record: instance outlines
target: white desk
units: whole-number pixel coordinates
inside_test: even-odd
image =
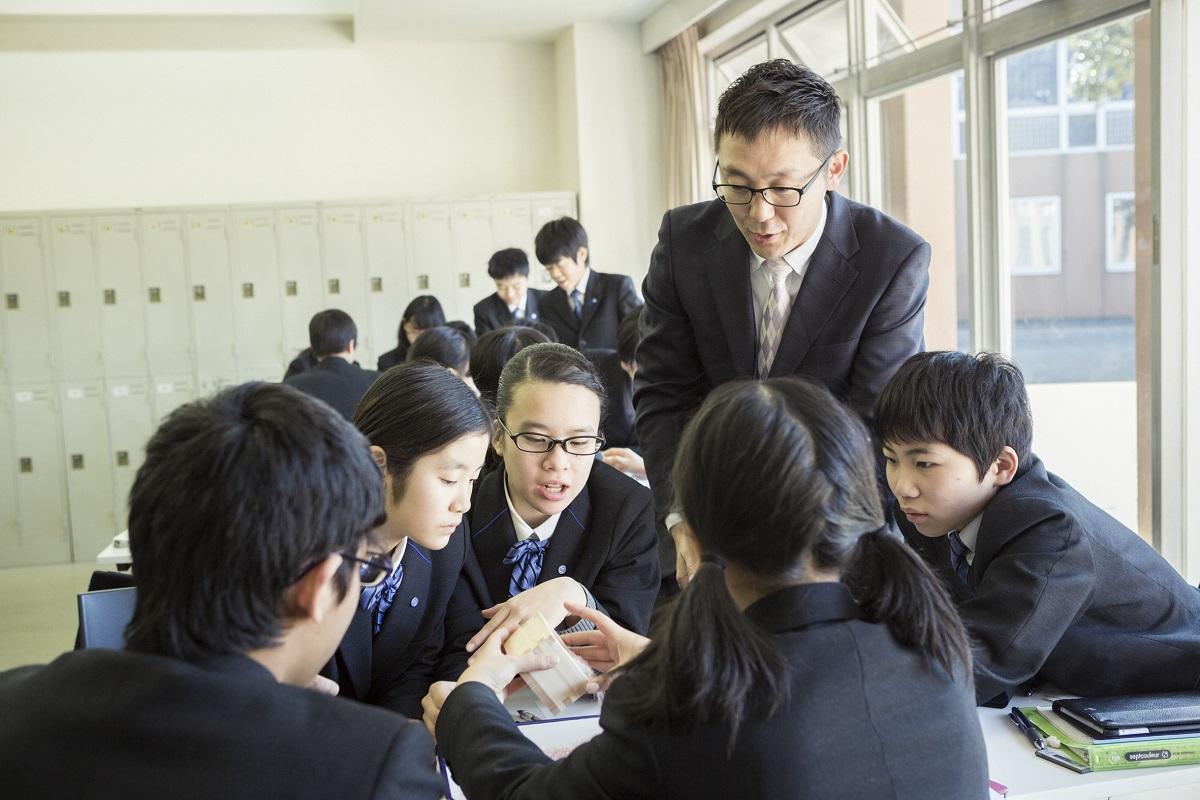
[[[120,569],[126,569],[132,564],[132,557],[129,545],[129,539],[128,530],[120,532],[101,552],[97,554],[96,561],[101,564],[115,564]]]

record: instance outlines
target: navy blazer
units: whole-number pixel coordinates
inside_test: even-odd
[[[378,372],[363,369],[356,363],[351,363],[340,357],[332,356],[320,361],[310,369],[287,378],[284,383],[324,402],[334,408],[346,419],[352,421],[357,405],[370,386],[378,376]]]
[[[580,349],[617,349],[617,329],[621,320],[631,312],[642,305],[631,278],[626,275],[601,273],[591,270],[583,300],[583,309],[580,317],[576,317],[567,293],[560,288],[549,290],[541,300],[542,320],[553,327],[561,343]]]
[[[518,325],[537,321],[540,315],[539,308],[540,299],[546,292],[528,287],[525,313],[525,317],[516,320],[508,308],[507,304],[494,293],[489,295],[474,305],[474,325],[476,333],[479,337],[492,330],[511,325]]]
[[[441,784],[432,768],[433,744],[423,726],[390,713],[301,688],[278,683],[263,666],[243,656],[223,656],[196,663],[137,652],[90,650],[65,653],[49,665],[14,669],[0,675],[0,749],[6,798],[149,798],[256,800],[266,797],[309,798],[440,798]]]
[[[632,397],[632,380],[622,367],[618,352],[610,350],[589,350],[584,353],[597,369],[605,389],[606,399],[600,430],[605,440],[605,448],[613,447],[638,448]]]
[[[566,575],[576,580],[590,591],[600,608],[623,627],[645,634],[660,581],[650,494],[641,484],[597,460],[584,487],[561,515],[546,550],[538,584]],[[504,492],[505,471],[502,465],[480,480],[469,516],[472,535],[465,576],[478,608],[486,608],[508,600],[512,567],[501,562],[517,539]],[[450,638],[462,639],[457,631]]]
[[[967,587],[952,573],[947,537],[925,538],[898,513],[905,537],[932,565],[955,596],[964,623],[978,645],[974,667],[977,698],[981,704],[1034,679],[1047,681],[1061,691],[1086,697],[1200,689],[1200,590],[1191,585],[1145,541],[1077,492],[1033,455],[1021,475],[999,491],[983,511]]]
[[[755,257],[723,202],[715,200],[674,209],[665,214],[643,287],[646,306],[640,321],[643,336],[637,352],[638,369],[634,391],[638,435],[661,521],[671,507],[670,472],[683,427],[713,388],[732,379],[756,377],[758,345],[750,280]],[[869,421],[876,396],[904,360],[923,349],[923,318],[928,286],[929,245],[914,232],[876,210],[828,192],[827,220],[786,324],[769,376],[802,375],[822,383]],[[674,572],[674,546],[667,535],[660,546],[664,573]]]
[[[409,539],[402,561],[404,575],[392,606],[386,614],[379,635],[372,635],[372,615],[358,608],[339,647],[321,673],[339,684],[341,696],[384,707],[416,719],[422,716],[421,700],[435,680],[458,676],[440,673],[440,653],[446,645],[444,638],[447,607],[464,565],[468,535],[465,520],[454,533],[446,547],[439,551],[428,550]],[[458,670],[465,669],[465,656]]]
[[[763,598],[744,612],[770,637],[790,667],[790,693],[784,705],[770,718],[743,718],[735,745],[727,750],[729,729],[710,724],[683,730],[632,721],[629,714],[645,691],[645,676],[635,673],[615,678],[601,710],[601,734],[554,762],[518,730],[492,691],[475,682],[455,688],[443,705],[436,726],[438,746],[467,795],[504,800],[523,798],[777,798],[781,800],[834,798],[983,800],[988,797],[987,756],[967,676],[955,680],[922,656],[898,644],[886,626],[868,622],[842,583],[793,586]]]

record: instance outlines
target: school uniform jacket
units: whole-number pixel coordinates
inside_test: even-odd
[[[357,405],[370,386],[379,375],[376,371],[363,369],[356,363],[351,363],[340,357],[331,356],[315,364],[312,368],[285,379],[284,383],[324,402],[336,410],[346,419],[352,421]]]
[[[562,513],[547,546],[538,584],[567,575],[589,589],[600,608],[623,627],[645,634],[660,581],[650,493],[645,487],[602,462],[595,461],[586,485]],[[505,471],[502,465],[480,481],[469,515],[471,534],[465,577],[480,609],[508,601],[512,566],[501,561],[517,540],[504,491]]]
[[[492,330],[511,325],[520,325],[539,320],[539,302],[545,291],[529,288],[527,292],[525,316],[519,319],[514,318],[513,313],[509,311],[507,304],[494,293],[486,297],[473,306],[475,333],[480,336]]]
[[[1200,689],[1200,590],[1186,582],[1150,545],[1047,470],[1035,455],[1025,472],[999,491],[984,509],[966,587],[951,570],[948,538],[925,538],[898,514],[905,536],[940,574],[957,601],[964,624],[978,645],[974,667],[977,698],[981,704],[1034,679],[1046,681],[1065,693],[1088,696]]]
[[[474,681],[455,688],[443,705],[435,728],[439,749],[468,796],[505,800],[521,798],[775,798],[779,800],[837,798],[982,800],[988,797],[987,760],[971,689],[964,673],[957,682],[920,655],[899,645],[885,626],[868,622],[842,583],[824,583],[787,588],[756,602],[744,613],[771,638],[790,668],[790,695],[771,718],[746,716],[732,750],[727,752],[729,729],[711,723],[683,731],[629,720],[629,710],[635,708],[646,679],[636,673],[616,678],[607,694],[600,716],[601,734],[554,762],[520,733],[491,690]]]
[[[542,320],[552,326],[558,335],[560,342],[580,350],[617,348],[617,328],[623,318],[642,304],[631,278],[626,275],[601,273],[591,270],[582,302],[582,315],[576,318],[567,292],[558,287],[545,293],[540,303]]]

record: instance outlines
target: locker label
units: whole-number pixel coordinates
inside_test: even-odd
[[[69,291],[61,291],[57,293],[59,307],[70,307],[71,304]]]
[[[158,287],[149,287],[149,303],[161,303],[161,289]]]
[[[116,465],[122,467],[129,466],[129,455],[128,451],[116,451]]]
[[[6,295],[6,308],[10,310],[17,310],[19,307],[19,294],[11,293]]]
[[[471,284],[471,277],[469,273],[459,273],[459,288],[469,288]]]
[[[429,275],[417,275],[417,284],[419,289],[429,289]]]
[[[21,457],[19,460],[19,469],[21,473],[31,473],[33,470],[32,459],[27,457]]]
[[[333,278],[335,279],[329,279],[328,284],[328,294],[340,294],[340,283],[339,279]]]
[[[242,283],[242,297],[246,299],[252,299],[254,296],[254,283]]]
[[[127,397],[130,393],[130,388],[126,385],[118,385],[112,387],[112,397]]]
[[[156,389],[158,394],[164,395],[173,393],[174,389],[174,385],[170,383],[158,383]]]
[[[113,289],[105,289],[103,293],[104,295],[104,305],[116,305],[116,291]]]
[[[383,282],[381,277],[372,277],[370,282],[371,284],[371,291],[375,293],[382,292],[383,290]]]
[[[84,458],[83,454],[72,454],[71,457],[72,469],[76,470],[80,470],[84,468]]]
[[[204,285],[195,285],[193,288],[193,299],[196,301],[204,301],[206,298],[206,290]]]
[[[76,400],[84,398],[84,389],[80,387],[72,387],[67,389],[66,394],[68,399]]]
[[[32,402],[34,399],[34,393],[30,391],[17,391],[15,394],[15,401],[23,403]]]
[[[296,296],[298,292],[297,281],[285,281],[285,292],[286,296]]]

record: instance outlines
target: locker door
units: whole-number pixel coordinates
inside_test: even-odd
[[[176,375],[152,378],[150,386],[152,411],[153,415],[152,426],[155,430],[174,409],[197,398],[194,380],[191,376]]]
[[[492,234],[493,252],[512,247],[523,249],[529,259],[532,277],[536,271],[543,270],[538,262],[533,248],[534,236],[530,204],[527,199],[501,199],[492,202]]]
[[[102,374],[102,353],[99,329],[100,288],[97,284],[92,219],[84,217],[60,217],[51,219],[51,250],[53,266],[55,320],[58,330],[59,363],[62,377],[71,380],[99,378]]]
[[[453,205],[451,225],[453,264],[457,313],[447,319],[463,319],[471,323],[473,305],[494,291],[494,284],[487,274],[487,260],[494,251],[491,221],[491,208],[489,202],[458,202]]]
[[[531,240],[546,222],[566,216],[576,217],[575,203],[572,194],[549,194],[536,196],[530,199],[531,211]],[[531,278],[530,285],[536,288],[546,290],[554,289],[555,285],[544,268],[537,261],[536,256],[531,249]]]
[[[417,295],[434,295],[443,306],[447,319],[461,318],[456,305],[457,298],[453,280],[453,252],[450,228],[450,209],[446,203],[418,203],[410,206],[411,220],[409,228],[412,232],[412,257],[409,262],[408,276],[409,282],[405,306]]]
[[[110,377],[145,376],[147,368],[146,353],[145,305],[143,301],[139,247],[137,239],[137,218],[133,215],[99,217],[96,221],[96,249],[98,281],[100,285],[99,312],[104,371]]]
[[[196,371],[202,380],[236,380],[237,371],[234,338],[231,278],[226,214],[222,212],[198,212],[185,215],[185,240],[190,288],[189,292]]]
[[[154,429],[153,415],[147,381],[143,379],[106,381],[107,407],[107,421],[111,448],[110,461],[113,478],[113,502],[117,531],[127,528],[128,498],[137,470],[144,461],[146,445]]]
[[[141,237],[144,291],[141,297],[146,318],[148,363],[151,374],[191,372],[193,368],[192,342],[182,218],[177,214],[148,214],[141,218]]]
[[[364,367],[374,368],[378,356],[396,346],[398,329],[403,310],[409,299],[403,211],[403,206],[381,206],[366,209],[364,225],[365,233],[365,253],[369,286],[369,307],[370,341],[374,346],[370,357],[358,359]]]
[[[49,261],[46,256],[42,221],[36,218],[9,218],[0,223],[0,291],[3,295],[4,342],[0,344],[0,356],[3,360],[9,381],[13,383],[51,380],[53,376],[51,309],[48,299],[48,285]]]
[[[359,333],[358,346],[367,356],[377,352],[370,335],[367,310],[367,285],[363,236],[362,211],[355,207],[343,206],[339,207],[323,207],[321,214],[321,232],[323,275],[323,308],[338,308],[350,315],[355,323]],[[359,357],[359,363],[366,365],[374,364],[374,358]]]
[[[102,383],[98,381],[66,381],[62,387],[62,422],[73,559],[78,562],[94,561],[96,556],[119,530],[116,517],[106,410]]]
[[[64,472],[60,439],[58,402],[49,384],[27,384],[12,386],[13,447],[17,468],[16,482],[17,506],[17,534],[15,543],[5,543],[0,553],[0,564],[11,566],[47,563],[64,563],[70,560],[70,546],[63,477]]]
[[[240,380],[260,379],[275,381],[282,379],[288,361],[296,354],[285,353],[282,336],[281,295],[277,262],[274,213],[267,210],[235,210],[234,245],[235,250],[234,275],[235,338]]]
[[[277,211],[277,232],[280,279],[282,283],[282,314],[285,351],[292,355],[309,347],[308,324],[312,316],[323,308],[324,294],[321,284],[320,243],[318,238],[317,211],[312,208],[290,208]]]
[[[10,387],[0,383],[0,444],[0,567],[8,565],[3,558],[2,552],[17,546],[17,511],[16,480],[18,464],[14,448],[12,427],[12,397]]]

